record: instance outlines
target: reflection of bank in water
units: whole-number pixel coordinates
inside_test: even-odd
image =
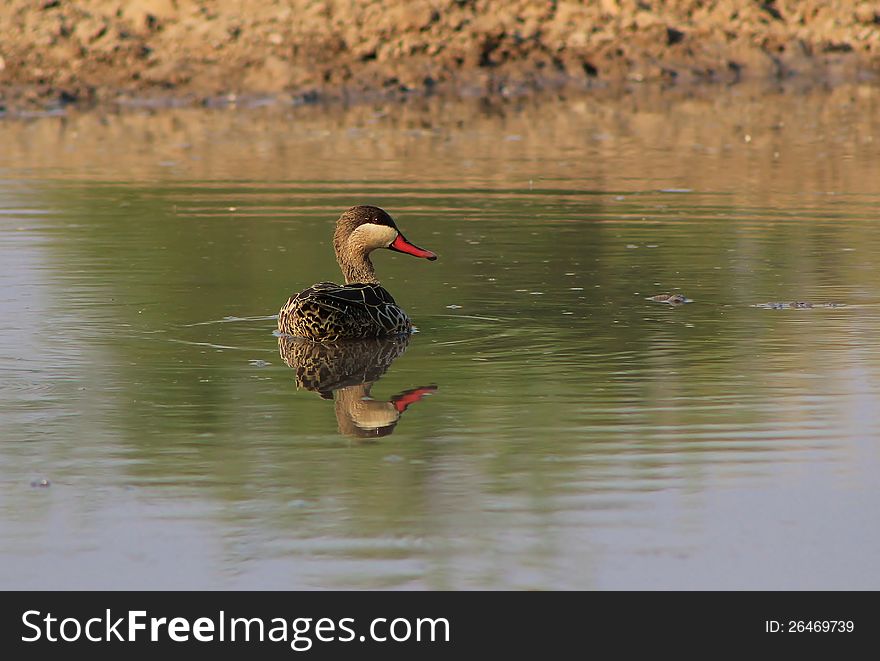
[[[319,344],[284,335],[278,337],[280,355],[286,364],[296,371],[297,386],[316,392],[324,399],[333,399],[339,430],[342,434],[364,438],[385,436],[391,434],[404,411],[427,394],[437,389],[436,384],[406,390],[386,401],[372,399],[370,392],[373,385],[387,370],[396,358],[404,353],[409,343],[409,336],[353,341],[334,344]]]

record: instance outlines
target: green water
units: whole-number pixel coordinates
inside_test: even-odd
[[[11,120],[0,126],[0,366],[0,583],[3,587],[236,588],[879,588],[880,427],[880,265],[880,124],[876,90],[857,88],[829,93],[715,91],[703,98],[551,99],[494,106],[435,102],[401,108],[185,110]],[[303,387],[280,355],[273,316],[291,293],[320,280],[340,279],[329,238],[339,212],[361,202],[388,209],[411,241],[441,256],[433,263],[386,251],[373,257],[379,275],[420,331],[366,390],[334,403]],[[427,386],[401,414],[395,408],[380,436],[354,432],[345,411],[368,394],[376,405]],[[771,301],[842,305],[778,310],[754,307]],[[680,292],[694,303],[672,307],[646,298]]]

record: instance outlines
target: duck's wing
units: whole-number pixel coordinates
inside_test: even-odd
[[[332,341],[344,338],[359,338],[409,332],[411,324],[407,316],[397,305],[389,292],[378,284],[354,284],[341,286],[333,283],[321,282],[310,287],[291,298],[282,313],[291,315],[295,334]]]
[[[352,284],[341,286],[330,283],[319,283],[308,290],[331,301],[336,300],[342,305],[364,305],[370,307],[377,307],[396,304],[395,300],[387,290],[378,284]]]

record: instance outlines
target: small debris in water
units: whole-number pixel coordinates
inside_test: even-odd
[[[767,309],[801,309],[824,308],[835,308],[844,306],[846,304],[834,302],[816,303],[801,301],[794,301],[792,302],[770,302],[752,305],[752,307]]]
[[[635,244],[627,244],[626,247],[628,249],[637,249],[639,246]]]
[[[390,463],[397,463],[403,461],[403,457],[399,455],[394,454],[383,457],[383,461]]]
[[[40,488],[47,488],[51,486],[50,480],[44,479],[39,480],[31,481],[30,485],[31,487]]]
[[[681,294],[661,294],[655,296],[649,297],[645,300],[673,305],[681,305],[694,302],[693,300],[688,298]]]
[[[452,305],[447,305],[446,308],[449,309],[455,310],[456,309],[461,309],[462,307],[461,305],[451,304]]]
[[[249,360],[249,365],[256,367],[266,367],[271,365],[271,363],[267,361],[259,359],[255,359],[253,360]]]

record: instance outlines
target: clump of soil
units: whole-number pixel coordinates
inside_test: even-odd
[[[509,0],[245,0],[221,3],[204,0],[8,0],[0,6],[3,39],[0,43],[0,104],[45,104],[151,97],[206,99],[232,95],[276,95],[307,100],[328,97],[453,91],[483,94],[514,94],[543,87],[629,81],[729,81],[801,74],[826,78],[876,75],[880,70],[880,3],[843,0],[603,0],[599,1]]]

